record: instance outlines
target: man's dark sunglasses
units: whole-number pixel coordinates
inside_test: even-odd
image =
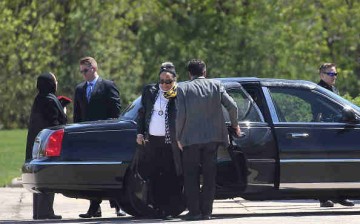
[[[168,79],[166,80],[160,79],[159,83],[162,84],[166,83],[164,84],[170,84],[174,82],[174,80]]]
[[[80,70],[80,73],[85,74],[91,69],[82,69],[84,70]]]
[[[339,75],[337,74],[339,73],[329,72],[323,72],[326,74],[332,77]]]

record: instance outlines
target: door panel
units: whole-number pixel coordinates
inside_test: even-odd
[[[244,180],[246,187],[245,192],[259,192],[274,188],[275,182],[277,152],[273,134],[268,123],[264,121],[264,118],[258,106],[239,83],[231,85],[227,84],[225,86],[229,95],[233,97],[239,108],[239,113],[238,120],[242,131],[245,135],[240,138],[235,138],[233,142],[235,146],[233,153],[235,154],[232,162],[228,152],[219,152],[219,159],[224,163],[227,154],[228,163],[230,161],[233,165],[232,173],[237,173],[237,176],[245,175]],[[241,166],[242,171],[247,170],[243,173],[239,173],[239,169],[236,169],[236,165]],[[224,113],[226,121],[230,121],[226,112],[225,111]],[[230,186],[237,183],[234,181],[226,186]]]
[[[360,181],[360,173],[355,171],[360,169],[360,126],[357,124],[348,124],[341,122],[343,106],[314,90],[290,88],[272,87],[270,91],[277,117],[278,122],[273,123],[280,153],[280,188],[327,188],[331,185],[343,188],[347,188],[351,182]]]

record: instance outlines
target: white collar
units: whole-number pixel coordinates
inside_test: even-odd
[[[91,83],[94,87],[99,77],[98,75],[97,75],[94,80],[90,81],[91,82],[87,81],[87,85],[89,85]]]

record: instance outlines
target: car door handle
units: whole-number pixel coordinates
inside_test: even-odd
[[[287,136],[287,138],[305,138],[309,137],[309,134],[307,133],[288,133]]]

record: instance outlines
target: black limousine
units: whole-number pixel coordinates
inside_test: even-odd
[[[250,78],[220,78],[229,93],[237,103],[239,108],[238,120],[244,136],[237,138],[230,138],[232,143],[230,147],[218,152],[216,199],[239,197],[249,200],[288,199],[315,199],[360,198],[360,160],[360,108],[339,96],[311,82],[298,80]],[[152,212],[151,207],[147,202],[149,190],[144,182],[137,178],[129,167],[136,150],[136,119],[140,103],[139,97],[122,113],[119,119],[72,124],[45,129],[39,133],[33,147],[33,159],[23,165],[22,176],[24,187],[33,192],[57,192],[69,197],[90,199],[99,196],[104,199],[117,198],[123,209],[132,216],[146,216]],[[183,202],[178,202],[172,215],[180,214],[185,208]],[[224,117],[229,117],[224,111]]]

